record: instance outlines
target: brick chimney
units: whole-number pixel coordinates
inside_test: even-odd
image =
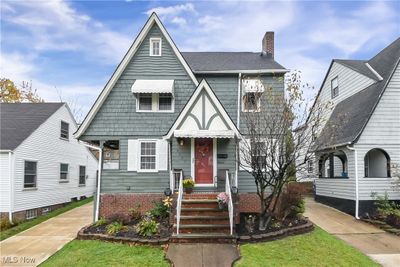
[[[270,58],[274,58],[274,32],[270,31],[269,31],[265,33],[265,34],[262,41],[262,51],[263,55],[266,55],[272,57]]]

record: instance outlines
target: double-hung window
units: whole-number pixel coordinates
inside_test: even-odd
[[[338,77],[336,77],[331,80],[331,93],[332,99],[338,96],[339,94],[339,88],[338,81]]]
[[[150,38],[150,56],[161,56],[161,38]]]
[[[69,124],[63,121],[61,121],[61,125],[60,136],[63,140],[64,139],[68,140],[69,138]]]
[[[68,179],[68,169],[69,165],[64,163],[60,163],[60,181],[67,181]]]
[[[138,95],[138,106],[140,111],[150,111],[154,108],[151,107],[153,106],[152,103],[153,102],[152,99],[153,94],[147,93],[143,93]]]
[[[86,166],[79,166],[79,185],[85,185],[86,181]]]
[[[24,188],[34,188],[36,187],[37,175],[37,162],[33,161],[25,161],[24,172]]]
[[[260,169],[264,170],[266,167],[266,162],[267,164],[266,157],[266,143],[261,141],[257,142],[252,142],[251,146],[252,158],[252,164],[255,169]]]
[[[140,170],[145,171],[155,171],[156,169],[156,141],[141,141],[140,144]]]
[[[311,160],[311,159],[307,161],[307,169],[308,173],[313,173],[314,169],[314,165],[313,160]]]

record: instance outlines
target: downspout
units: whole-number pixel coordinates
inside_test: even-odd
[[[240,129],[240,120],[241,102],[241,78],[242,74],[240,72],[238,75],[238,83],[237,102],[237,129]],[[238,140],[236,137],[236,162],[235,181],[235,185],[238,189],[238,179],[239,165],[238,161],[239,159],[239,155]]]
[[[354,151],[354,155],[355,173],[355,192],[356,190],[355,199],[355,217],[356,219],[360,219],[359,216],[359,186],[358,167],[358,162],[357,164],[358,155],[357,150],[353,147],[347,146],[347,149]]]
[[[98,167],[98,178],[97,176],[98,183],[96,197],[95,217],[94,221],[98,221],[99,217],[100,198],[100,194],[101,190],[100,191],[101,183],[101,179],[102,161],[102,148],[99,146],[92,145],[85,142],[79,141],[81,143],[87,147],[90,148],[97,150],[99,152]]]
[[[10,194],[9,199],[9,222],[12,223],[13,221],[13,216],[12,218],[13,212],[13,208],[14,192],[13,173],[14,175],[13,169],[14,165],[13,158],[13,152],[11,151],[10,150],[8,154],[9,156],[9,190]]]

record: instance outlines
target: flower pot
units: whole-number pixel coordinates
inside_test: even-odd
[[[220,202],[218,202],[218,206],[220,210],[225,210],[227,207],[226,203]]]
[[[190,194],[193,192],[193,188],[191,187],[189,188],[185,188],[185,193]]]

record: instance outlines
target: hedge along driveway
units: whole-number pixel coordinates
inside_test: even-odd
[[[12,237],[0,242],[1,250],[1,256],[3,261],[9,259],[16,259],[17,263],[11,264],[14,266],[29,262],[29,265],[38,265],[76,237],[78,231],[84,226],[92,223],[93,211],[93,202],[92,202],[64,213],[56,217],[50,219]]]

